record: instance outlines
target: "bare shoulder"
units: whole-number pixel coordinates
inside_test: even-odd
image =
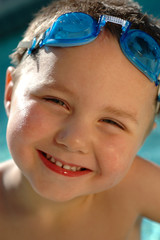
[[[7,176],[11,175],[12,172],[15,171],[16,167],[17,168],[13,160],[7,160],[9,161],[5,161],[1,163],[0,164],[0,186],[1,188],[3,184],[4,185],[6,177],[9,177]]]
[[[0,189],[2,186],[4,181],[4,177],[7,172],[14,166],[14,162],[11,160],[7,160],[9,161],[5,161],[1,163],[0,164]]]
[[[19,172],[19,171],[13,160],[10,160],[0,163],[0,203],[4,202],[2,200],[4,197],[5,199],[5,194],[12,188],[17,184],[17,180],[18,180],[20,175]]]
[[[160,222],[160,166],[157,165],[149,161],[137,156],[135,159],[133,164],[128,174],[124,180],[124,186],[127,186],[129,191],[130,192],[132,197],[136,203],[138,210],[142,216],[152,219],[152,220]]]
[[[5,161],[1,163],[0,164],[0,174],[2,175],[5,171],[9,169],[15,165],[13,160],[10,159],[10,160]]]
[[[130,172],[131,178],[136,185],[137,188],[137,184],[138,184],[144,194],[145,191],[147,193],[151,188],[151,191],[160,186],[160,166],[152,162],[137,156],[134,161],[133,165]]]
[[[0,220],[3,213],[6,200],[6,191],[7,193],[5,185],[6,178],[5,180],[6,176],[6,175],[9,170],[9,169],[13,168],[11,167],[13,163],[12,162],[11,160],[7,161],[0,163],[0,210],[1,214],[0,215]]]
[[[152,171],[156,171],[158,170],[159,172],[160,166],[158,166],[158,165],[154,163],[139,156],[136,156],[135,161],[134,159],[133,167],[136,167],[134,168],[138,167],[138,169],[139,169],[143,168],[145,172],[146,170],[147,172],[145,173],[147,173],[149,169],[149,173],[152,173]]]

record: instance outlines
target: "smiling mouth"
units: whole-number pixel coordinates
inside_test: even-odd
[[[48,154],[38,150],[40,157],[45,165],[51,170],[60,174],[67,176],[74,177],[83,175],[91,172],[92,171],[88,169],[80,166],[78,166],[71,164],[66,164],[61,161],[56,159],[52,156]]]
[[[69,170],[74,172],[79,171],[84,171],[88,169],[82,167],[76,166],[72,166],[64,164],[60,161],[53,159],[55,158],[50,155],[45,153],[42,153],[47,160],[51,162],[57,166],[62,168],[66,170]]]

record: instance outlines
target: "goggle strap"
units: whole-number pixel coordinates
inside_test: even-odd
[[[42,33],[38,39],[35,38],[31,41],[22,41],[18,44],[17,49],[19,48],[23,48],[28,49],[28,52],[29,56],[32,52],[32,51],[39,47],[41,41],[43,41],[44,32],[43,35]]]
[[[129,26],[130,26],[130,22],[126,20],[124,20],[120,18],[112,16],[107,15],[103,15],[104,18],[106,22],[110,22],[116,24],[118,24],[122,26],[122,31],[126,31]]]
[[[26,49],[31,48],[32,44],[32,41],[23,41],[19,42],[19,43],[17,47],[18,48],[28,48]]]
[[[157,84],[158,88],[157,101],[156,110],[156,114],[159,112],[160,108],[160,73],[157,79],[158,85]]]
[[[157,102],[159,102],[160,104],[160,80],[159,82],[158,89],[158,93]],[[159,75],[158,80],[160,76],[160,75]]]

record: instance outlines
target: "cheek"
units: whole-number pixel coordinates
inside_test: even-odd
[[[36,164],[37,154],[36,149],[42,146],[52,143],[53,139],[53,134],[56,130],[52,127],[57,125],[55,123],[59,121],[52,114],[47,111],[45,106],[40,106],[42,105],[38,103],[33,101],[27,101],[27,103],[25,106],[21,101],[21,105],[15,101],[10,113],[9,118],[7,129],[7,139],[8,147],[13,159],[24,174],[27,173],[32,172],[33,166],[37,168]]]
[[[116,184],[126,175],[132,164],[137,152],[138,148],[137,142],[136,139],[132,139],[131,137],[125,136],[116,136],[114,137],[110,137],[105,144],[101,144],[98,151],[97,155],[99,158],[99,164],[100,170],[103,176],[109,178],[111,182],[110,181],[111,186]]]
[[[38,141],[46,136],[48,137],[52,135],[52,127],[55,125],[54,118],[49,115],[49,113],[45,108],[33,101],[28,101],[27,105],[20,106],[15,101],[14,105],[15,107],[11,110],[8,123],[7,130],[7,141],[9,146],[12,150],[15,146],[21,146],[24,148],[27,146],[31,146],[34,144],[38,143]]]

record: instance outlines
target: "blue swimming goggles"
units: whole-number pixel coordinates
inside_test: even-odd
[[[59,47],[68,47],[84,45],[93,41],[96,39],[107,22],[118,24],[122,26],[122,31],[120,39],[120,46],[125,56],[142,72],[149,78],[152,83],[153,81],[157,87],[160,83],[160,47],[156,41],[152,37],[146,33],[140,30],[134,29],[130,29],[131,24],[129,21],[125,20],[112,16],[104,15],[100,16],[98,21],[89,15],[81,12],[71,12],[62,15],[55,21],[51,27],[46,30],[38,39],[34,38],[32,42],[20,42],[17,48],[28,48],[28,54],[31,54],[35,49],[40,48],[44,46]],[[160,95],[157,100],[160,101]]]

